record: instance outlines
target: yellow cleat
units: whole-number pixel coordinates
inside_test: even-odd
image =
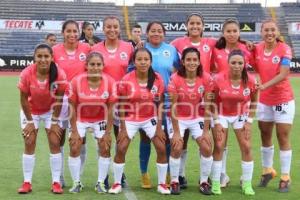
[[[148,173],[144,173],[143,175],[142,173],[141,180],[141,187],[145,189],[150,189],[152,188],[150,176]]]

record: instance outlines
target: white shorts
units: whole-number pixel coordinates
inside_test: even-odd
[[[244,124],[247,119],[247,114],[243,114],[245,115],[229,116],[225,116],[219,115],[219,121],[222,127],[228,129],[229,127],[229,123],[233,128],[234,129],[240,129],[244,127]],[[214,127],[214,123],[212,119],[211,125]]]
[[[93,136],[96,138],[102,138],[105,133],[106,128],[106,124],[107,124],[106,120],[102,120],[104,121],[100,121],[91,123],[87,122],[83,122],[77,121],[76,123],[78,132],[81,138],[86,137],[86,133],[90,130],[92,129],[93,133]],[[69,135],[70,137],[71,132],[70,130]]]
[[[282,123],[293,124],[293,121],[295,113],[295,102],[296,101],[292,100],[291,101],[274,106],[270,106],[260,103],[258,103],[257,110],[257,117],[259,121],[269,122]]]
[[[188,120],[178,120],[179,129],[181,137],[184,137],[185,130],[188,129],[189,131],[189,132],[193,138],[193,139],[197,139],[197,138],[202,136],[203,132],[204,124],[204,119],[202,118],[196,118],[198,119]],[[173,137],[174,133],[173,129],[172,132],[169,132],[169,138],[171,139]]]
[[[62,104],[61,111],[59,118],[59,124],[61,128],[65,129],[70,128],[69,118],[70,120],[69,113],[69,107],[68,96],[66,95],[64,95]]]
[[[39,124],[42,120],[43,121],[46,129],[50,129],[51,125],[52,111],[49,111],[45,113],[40,115],[31,115],[34,123],[35,128],[37,129],[39,128]],[[25,128],[27,124],[27,120],[25,115],[22,109],[20,112],[20,118],[21,128],[23,129]]]
[[[154,137],[156,130],[157,123],[157,119],[158,118],[154,117],[147,120],[140,122],[126,121],[125,119],[126,130],[129,138],[132,140],[135,135],[138,131],[139,129],[143,129],[147,136],[151,139]]]

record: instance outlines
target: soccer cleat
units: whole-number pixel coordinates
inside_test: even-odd
[[[277,174],[275,170],[273,168],[272,172],[265,174],[261,175],[261,179],[259,185],[257,186],[262,187],[266,187],[271,180],[275,177],[276,177]]]
[[[107,175],[104,181],[105,188],[108,192],[109,188],[109,175]]]
[[[113,194],[117,194],[122,192],[122,185],[119,183],[115,183],[115,185],[114,183],[110,189],[109,189],[108,193]]]
[[[21,194],[26,194],[31,192],[32,190],[32,186],[30,182],[23,182],[22,186],[18,189],[18,193]]]
[[[290,180],[285,181],[281,179],[279,183],[279,187],[278,192],[283,193],[285,193],[289,192],[290,182]]]
[[[83,186],[80,181],[78,182],[74,182],[72,188],[69,189],[69,192],[72,193],[80,193],[82,191],[83,187]]]
[[[223,173],[221,173],[220,181],[221,187],[222,188],[223,188],[227,187],[230,181],[230,179],[228,175]]]
[[[150,176],[148,173],[145,173],[141,175],[141,187],[145,189],[149,189],[152,188]]]
[[[159,194],[163,194],[167,195],[171,194],[171,193],[166,184],[159,184],[157,188],[157,192],[161,193]]]
[[[175,195],[179,195],[180,193],[180,186],[178,182],[172,182],[170,186],[171,194]]]
[[[63,189],[65,187],[65,183],[64,176],[61,175],[60,178],[60,184]]]
[[[169,171],[166,176],[166,180],[165,183],[168,188],[170,187],[171,179]]]
[[[124,173],[123,172],[121,180],[121,184],[122,188],[128,187],[127,186],[126,177]]]
[[[217,195],[221,195],[222,193],[221,188],[220,181],[212,181],[212,186],[211,190],[212,194]]]
[[[98,193],[107,193],[107,190],[105,185],[104,182],[97,182],[97,184],[95,186],[95,191]]]
[[[51,191],[55,194],[62,194],[63,192],[63,190],[61,184],[58,182],[53,182],[51,189]]]
[[[242,193],[245,195],[250,196],[255,195],[255,193],[252,187],[251,181],[243,181],[242,186]]]
[[[179,176],[178,178],[180,186],[180,189],[186,189],[187,187],[187,181],[185,177],[183,176]]]
[[[205,195],[211,195],[212,193],[210,184],[206,182],[202,182],[199,187],[200,194],[201,193]]]

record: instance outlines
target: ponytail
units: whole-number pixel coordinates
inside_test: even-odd
[[[49,76],[49,88],[50,92],[52,90],[54,86],[53,84],[56,80],[58,75],[58,70],[56,64],[52,61],[50,65]]]
[[[147,88],[150,92],[152,88],[155,80],[156,79],[156,75],[152,67],[151,65],[148,71],[148,75]]]

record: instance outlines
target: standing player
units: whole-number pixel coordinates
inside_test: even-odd
[[[102,41],[101,40],[101,39],[94,35],[94,29],[93,25],[89,22],[85,21],[84,23],[83,21],[82,27],[82,31],[81,35],[79,39],[79,41],[83,43],[87,43],[91,46],[92,46]]]
[[[133,56],[133,59],[136,69],[124,76],[119,86],[118,92],[121,103],[119,113],[120,111],[120,131],[117,140],[117,151],[115,156],[113,165],[114,171],[114,184],[108,192],[115,194],[122,192],[121,181],[125,163],[125,156],[129,145],[134,136],[139,129],[143,129],[147,136],[152,140],[157,152],[157,164],[158,184],[157,191],[162,194],[170,194],[170,190],[166,186],[165,182],[168,164],[167,163],[165,140],[165,135],[162,129],[162,107],[164,88],[163,80],[159,74],[154,72],[151,66],[152,60],[151,54],[146,48],[141,48],[136,50]]]
[[[60,182],[61,166],[62,158],[61,160],[60,142],[62,138],[61,130],[58,124],[58,119],[61,109],[61,100],[64,94],[66,82],[65,78],[65,73],[60,69],[56,65],[53,61],[53,50],[46,44],[39,44],[34,51],[34,64],[29,66],[22,71],[18,85],[20,90],[21,104],[22,109],[20,114],[22,133],[24,138],[25,148],[22,161],[24,180],[23,185],[18,189],[18,193],[25,194],[32,191],[32,187],[31,183],[33,171],[35,163],[35,154],[36,141],[40,122],[44,121],[50,149],[50,165],[52,176],[52,187],[51,189],[53,193],[61,194],[63,192]]]
[[[104,19],[103,24],[103,31],[105,35],[105,40],[93,46],[92,51],[98,52],[102,54],[104,58],[104,67],[103,71],[109,75],[117,82],[119,82],[127,72],[127,68],[131,59],[134,50],[131,44],[120,39],[120,32],[121,30],[120,21],[117,17],[113,16],[109,16]],[[116,139],[119,131],[119,121],[115,118],[114,125],[114,132]],[[125,186],[125,176],[123,175],[122,181],[122,185]]]
[[[138,24],[136,24],[132,29],[131,33],[131,37],[133,37],[127,42],[130,42],[134,48],[138,47],[142,47],[143,46],[143,42],[141,38],[142,34],[142,27]]]
[[[78,39],[79,37],[79,26],[77,22],[72,20],[68,20],[63,23],[62,27],[62,31],[64,42],[58,44],[53,47],[54,59],[55,63],[57,63],[59,68],[63,70],[66,74],[68,83],[77,75],[85,71],[85,62],[87,54],[90,52],[90,46],[85,43],[79,43]],[[68,104],[67,95],[65,95],[64,100],[61,116],[63,122],[62,126],[64,130],[63,139],[61,145],[62,158],[64,162],[64,153],[63,147],[65,139],[65,131],[68,127],[69,124],[68,120]],[[82,145],[81,154],[81,171],[82,173],[86,157],[86,151],[85,138],[84,140],[84,145]],[[62,173],[61,180],[63,186],[64,184],[63,172],[64,167],[62,163]]]
[[[209,131],[210,118],[207,112],[204,111],[202,103],[204,101],[205,108],[209,110],[209,106],[204,99],[211,91],[212,81],[210,75],[203,71],[200,62],[200,53],[195,47],[190,47],[183,50],[181,61],[182,61],[182,64],[178,72],[172,75],[168,88],[172,104],[171,115],[173,130],[169,135],[171,142],[170,170],[171,178],[171,194],[180,194],[180,187],[178,178],[180,165],[180,158],[183,146],[183,138],[185,130],[189,130],[192,136],[198,144],[201,153],[200,160],[201,169],[200,178],[200,192],[206,195],[211,195],[211,189],[208,183],[208,177],[210,174],[213,160],[212,155],[212,146]]]
[[[72,178],[74,182],[73,186],[69,191],[72,193],[79,193],[82,189],[82,185],[80,182],[80,151],[83,140],[89,128],[93,130],[94,136],[97,140],[99,153],[98,164],[98,181],[95,187],[96,192],[101,193],[106,193],[107,191],[105,187],[104,181],[108,173],[110,162],[111,131],[113,124],[113,105],[116,100],[116,95],[113,94],[114,80],[110,77],[102,72],[104,65],[102,55],[96,52],[92,52],[87,57],[86,63],[87,71],[73,79],[71,85],[71,89],[72,91],[69,100],[71,107],[71,118],[70,122],[72,131],[70,135],[70,149],[69,166]]]
[[[214,141],[214,147],[213,156],[214,158],[212,170],[212,193],[218,195],[222,194],[221,190],[220,179],[222,167],[222,160],[223,150],[225,146],[229,125],[232,125],[238,141],[241,152],[242,162],[242,192],[246,195],[254,195],[255,193],[252,188],[252,183],[251,183],[254,165],[251,150],[251,126],[252,124],[257,102],[257,94],[255,82],[255,79],[251,77],[247,74],[245,58],[241,50],[232,50],[228,56],[229,73],[221,73],[216,76],[215,81],[215,86],[214,90],[215,94],[215,100],[216,104],[214,118],[214,129],[213,133]]]
[[[180,55],[182,55],[184,49],[189,47],[193,47],[197,48],[201,55],[200,60],[204,72],[209,73],[211,72],[210,67],[211,69],[211,57],[212,51],[216,43],[216,39],[212,38],[203,38],[204,24],[204,20],[203,16],[199,13],[192,13],[187,17],[186,22],[187,32],[187,36],[180,37],[175,39],[171,43],[177,50]],[[187,157],[187,146],[189,135],[187,131],[184,135],[184,141],[183,150],[181,156],[180,170],[179,177],[180,187],[183,189],[187,187],[187,181],[185,175],[185,165]]]
[[[168,127],[167,123],[166,116],[170,109],[170,100],[168,96],[167,90],[167,86],[171,75],[176,69],[179,65],[179,58],[176,49],[172,46],[164,42],[165,34],[165,29],[162,23],[158,21],[154,21],[149,23],[146,29],[148,43],[147,41],[144,46],[150,51],[153,57],[152,66],[154,71],[160,74],[163,78],[165,87],[164,100],[164,110],[163,125],[166,135],[168,135]],[[147,171],[148,164],[151,150],[150,141],[148,137],[144,134],[141,134],[140,151],[140,166],[142,174],[142,188],[151,188],[151,184],[150,177]],[[170,148],[169,139],[167,136],[167,158],[170,154]]]
[[[45,43],[49,45],[50,47],[54,47],[52,46],[56,45],[57,39],[56,35],[52,33],[50,33],[46,35],[45,39]]]
[[[288,192],[290,183],[290,172],[292,153],[289,137],[295,112],[295,105],[293,93],[288,77],[292,55],[290,47],[278,39],[279,35],[278,27],[275,22],[271,20],[268,20],[262,23],[261,32],[263,40],[255,48],[255,70],[259,73],[261,80],[261,84],[258,88],[261,90],[258,108],[258,121],[261,134],[262,144],[261,151],[263,171],[260,184],[261,187],[266,187],[269,181],[276,176],[276,172],[273,168],[273,164],[274,146],[272,142],[272,131],[275,124],[280,151],[281,176],[279,186],[279,192]]]

